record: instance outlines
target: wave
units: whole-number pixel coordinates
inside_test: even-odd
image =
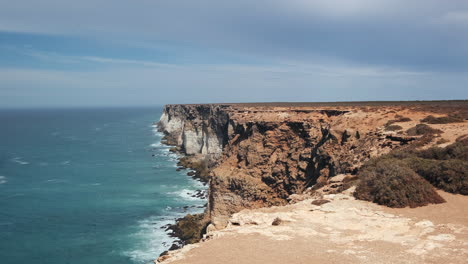
[[[164,147],[164,145],[163,145],[159,142],[155,143],[154,143],[150,145],[151,147],[156,148]]]
[[[65,183],[68,181],[61,179],[48,179],[50,180],[46,180],[45,182],[52,183]]]
[[[182,189],[182,190],[174,192],[170,192],[167,194],[174,195],[175,195],[188,201],[203,201],[206,199],[202,197],[198,197],[199,192],[200,193],[204,193],[206,191],[202,190],[194,190]]]
[[[138,222],[137,227],[139,231],[132,235],[133,238],[140,242],[135,245],[135,249],[123,252],[124,255],[130,257],[134,262],[143,263],[147,263],[151,262],[159,256],[164,251],[168,250],[173,243],[175,242],[176,238],[170,237],[169,232],[165,230],[167,226],[174,223],[175,219],[184,215],[175,213],[171,216],[161,217],[153,216]]]
[[[154,128],[153,131],[154,135],[162,138],[163,136],[164,138],[164,133],[157,130],[157,126],[153,125],[152,127]]]
[[[184,201],[185,206],[171,206],[167,205],[164,210],[164,216],[152,216],[138,222],[136,226],[137,230],[131,237],[132,241],[133,239],[137,240],[132,249],[123,252],[124,255],[128,257],[133,261],[139,263],[149,263],[156,259],[161,253],[170,248],[177,238],[171,237],[167,229],[168,225],[174,224],[176,219],[184,216],[188,213],[200,213],[204,211],[203,205],[206,203],[206,187],[199,181],[191,180],[190,184],[186,188],[173,191],[175,186],[169,186],[172,190],[165,195],[174,198],[178,201]],[[176,168],[181,155],[170,151],[171,146],[165,145],[158,141],[165,135],[156,130],[157,126],[152,124],[153,131],[158,142],[151,144],[153,156],[158,157],[158,163],[152,166],[156,169],[163,167],[164,168],[172,166]],[[180,174],[186,174],[186,171],[181,171]]]
[[[30,163],[21,159],[23,158],[19,157],[16,157],[10,160],[16,163],[23,165],[26,165]]]
[[[0,176],[0,184],[4,184],[7,183],[7,180],[5,176]]]

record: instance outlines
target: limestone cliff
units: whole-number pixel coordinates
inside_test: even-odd
[[[436,136],[410,135],[404,131],[420,123],[419,120],[429,115],[443,115],[456,109],[457,105],[441,103],[442,107],[432,107],[419,102],[411,105],[389,103],[383,104],[363,104],[349,103],[345,104],[214,104],[198,105],[166,105],[158,126],[165,134],[165,142],[178,147],[181,151],[194,159],[207,161],[210,172],[209,200],[206,215],[211,224],[208,228],[215,229],[223,228],[231,215],[243,209],[285,204],[291,195],[304,193],[314,186],[329,183],[331,178],[339,174],[354,175],[362,164],[371,157],[387,153],[393,148],[418,142],[420,146],[443,141],[447,144],[463,134],[457,135],[458,127],[444,126]],[[398,129],[389,129],[388,120],[398,122]]]

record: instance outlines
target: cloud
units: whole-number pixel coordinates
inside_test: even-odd
[[[176,0],[148,0],[126,1],[99,0],[67,1],[49,0],[37,1],[18,0],[4,3],[0,12],[0,30],[87,36],[115,41],[154,42],[167,41],[243,54],[271,59],[298,60],[309,63],[323,58],[367,64],[423,70],[452,70],[468,68],[468,35],[463,27],[451,27],[446,23],[434,23],[434,20],[464,23],[468,2],[460,0],[445,1],[429,0],[406,1],[402,0],[289,0],[226,1],[212,0],[186,1]]]
[[[0,68],[0,78],[2,85],[0,92],[0,104],[4,107],[45,106],[52,107],[77,106],[136,105],[154,105],[168,103],[198,103],[258,101],[307,101],[398,100],[447,99],[462,98],[465,94],[463,84],[468,82],[467,74],[434,74],[430,72],[408,72],[393,68],[360,67],[353,65],[343,65],[303,64],[291,61],[287,64],[253,65],[231,64],[192,64],[188,65],[162,64],[153,61],[123,60],[100,57],[72,56],[51,56],[42,54],[41,58],[76,61],[86,63],[92,62],[99,65],[92,71],[10,68]]]
[[[466,27],[467,30],[468,28],[468,11],[452,11],[454,12],[449,12],[444,15],[443,16],[441,20],[444,22],[451,24],[457,24],[462,25]]]
[[[0,64],[0,106],[47,105],[117,105],[238,101],[299,101],[447,99],[467,99],[468,45],[467,22],[468,2],[464,0],[441,1],[437,0],[288,0],[227,1],[217,0],[183,1],[179,0],[137,0],[133,1],[93,0],[72,1],[66,0],[19,0],[2,3],[0,11],[0,31],[22,32],[24,46],[3,44],[0,48],[0,55],[5,57]],[[22,58],[13,57],[12,52]]]

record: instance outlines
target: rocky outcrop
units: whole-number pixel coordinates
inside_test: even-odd
[[[214,158],[220,155],[226,140],[226,124],[228,117],[226,112],[222,110],[223,106],[216,105],[167,105],[164,109],[163,113],[159,122],[159,127],[166,135],[165,139],[168,144],[180,146],[183,152],[190,155],[196,154],[200,154]]]
[[[290,195],[308,192],[311,187],[329,182],[335,175],[354,175],[362,164],[370,158],[388,152],[396,147],[417,141],[417,136],[410,136],[401,131],[385,131],[384,127],[385,123],[399,114],[409,114],[406,108],[391,106],[371,106],[341,105],[337,106],[317,105],[304,105],[209,104],[205,105],[166,105],[159,123],[159,129],[165,133],[165,142],[179,147],[181,151],[196,160],[205,160],[210,173],[209,201],[205,216],[211,224],[206,229],[211,230],[225,227],[231,215],[243,209],[286,204]],[[401,125],[409,128],[418,123],[421,118],[427,115],[427,110],[413,109],[411,121]]]

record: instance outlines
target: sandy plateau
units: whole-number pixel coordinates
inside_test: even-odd
[[[412,209],[392,209],[367,202],[356,200],[350,194],[353,188],[339,194],[328,194],[320,198],[331,201],[320,206],[311,204],[315,199],[307,199],[291,205],[242,211],[232,216],[226,229],[208,233],[203,242],[170,252],[170,257],[162,263],[180,264],[243,263],[408,263],[468,263],[468,212],[466,208],[468,197],[439,192],[447,201],[447,203]],[[276,218],[282,219],[280,225],[271,225]]]

